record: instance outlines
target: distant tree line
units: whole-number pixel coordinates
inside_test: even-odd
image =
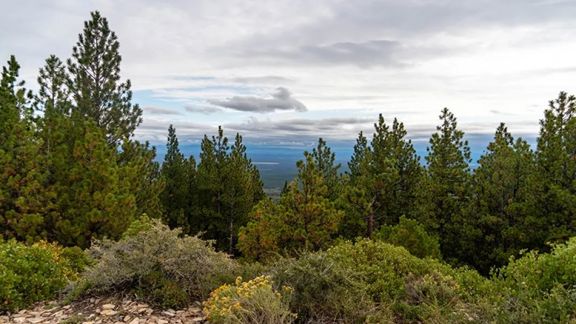
[[[402,122],[395,119],[389,124],[380,114],[371,138],[359,133],[346,173],[342,173],[329,146],[321,137],[316,147],[297,163],[298,176],[285,186],[279,199],[273,200],[265,196],[258,170],[248,157],[240,134],[236,134],[232,144],[221,127],[213,137],[203,136],[199,161],[181,154],[175,127],[168,128],[167,152],[161,165],[154,161],[156,154],[154,148],[133,138],[135,130],[142,121],[142,110],[133,103],[130,80],[121,81],[119,43],[104,17],[95,11],[86,23],[70,58],[65,61],[51,55],[39,72],[37,93],[29,92],[19,78],[19,65],[13,56],[2,69],[0,85],[0,237],[28,242],[47,240],[70,246],[88,247],[94,238],[119,238],[131,222],[144,214],[161,219],[167,224],[214,241],[218,249],[250,258],[263,260],[279,254],[294,255],[304,250],[323,250],[338,239],[375,238],[413,246],[413,254],[440,257],[454,264],[468,264],[486,274],[493,267],[502,265],[525,249],[548,249],[548,243],[562,241],[576,233],[576,98],[563,92],[545,110],[535,151],[524,139],[512,137],[505,124],[500,125],[474,171],[470,167],[470,149],[454,115],[446,108],[441,111],[436,131],[430,139],[425,162],[420,160]]]

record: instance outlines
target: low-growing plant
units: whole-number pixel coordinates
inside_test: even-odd
[[[0,312],[14,311],[26,307],[35,302],[55,297],[59,291],[65,287],[70,280],[76,279],[84,264],[88,262],[81,249],[63,248],[54,244],[43,242],[38,242],[31,246],[12,240],[0,243]]]
[[[204,304],[204,312],[210,322],[217,324],[239,323],[254,324],[275,324],[292,323],[296,318],[296,314],[292,313],[289,308],[289,302],[292,291],[292,287],[284,286],[279,290],[274,289],[270,277],[266,276],[260,276],[246,282],[242,282],[241,276],[237,278],[235,284],[231,285],[226,284],[218,288],[211,293],[209,298]]]
[[[501,293],[501,298],[497,306],[500,320],[510,322],[568,322],[576,318],[576,238],[572,238],[567,243],[554,245],[550,253],[539,253],[535,251],[528,252],[518,259],[512,258],[509,264],[495,273],[493,279]]]
[[[299,314],[299,318],[304,321],[353,323],[368,322],[459,322],[491,320],[493,314],[488,311],[482,298],[489,290],[490,282],[475,272],[465,269],[455,269],[435,259],[420,259],[410,254],[406,249],[383,242],[365,239],[355,243],[347,242],[340,243],[326,251],[306,254],[298,259],[288,259],[277,263],[271,272],[273,280],[279,285],[288,285],[294,288],[294,297],[291,303],[291,309]]]
[[[194,236],[183,235],[179,229],[172,230],[157,220],[149,220],[149,226],[137,225],[144,228],[116,242],[107,240],[94,242],[89,252],[97,262],[92,266],[88,267],[69,295],[71,299],[90,293],[105,293],[124,290],[133,291],[143,299],[160,306],[176,308],[184,306],[194,299],[198,300],[206,298],[212,290],[226,282],[232,282],[239,271],[239,265],[226,254],[214,250],[211,243]]]

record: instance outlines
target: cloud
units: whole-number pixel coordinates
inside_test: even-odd
[[[273,112],[277,110],[293,110],[299,112],[307,111],[306,106],[302,103],[294,98],[289,90],[282,87],[277,88],[275,93],[271,94],[271,98],[264,98],[252,96],[236,96],[223,100],[209,100],[208,102],[213,105],[244,112],[267,113]]]
[[[294,80],[285,77],[269,75],[270,76],[258,76],[238,77],[232,78],[229,80],[235,83],[248,84],[277,84],[281,83],[284,84],[288,83],[292,83]]]
[[[254,56],[275,59],[291,60],[299,64],[318,64],[322,65],[349,64],[364,67],[377,65],[390,66],[400,66],[405,65],[395,57],[401,48],[400,42],[385,40],[372,40],[364,42],[338,42],[325,45],[309,45],[293,48],[261,50],[248,50],[244,56]]]
[[[141,109],[143,109],[144,113],[150,114],[163,115],[180,115],[183,113],[182,112],[172,109],[162,107],[150,106],[145,106]]]
[[[193,113],[211,114],[215,113],[222,112],[222,109],[217,107],[207,106],[195,106],[189,105],[185,107],[186,112],[187,111]]]

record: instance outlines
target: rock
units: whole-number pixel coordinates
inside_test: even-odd
[[[100,314],[101,314],[105,316],[112,316],[118,314],[118,312],[111,309],[105,309],[100,312]]]
[[[28,318],[27,321],[33,324],[39,323],[44,321],[45,319],[46,318],[39,317],[35,317],[33,318]]]
[[[103,306],[102,304],[102,309],[106,310],[107,309],[114,309],[116,306],[113,304],[104,304]]]
[[[163,311],[162,314],[167,316],[172,317],[176,316],[176,315],[175,311],[171,310],[165,310],[167,311]]]
[[[140,319],[139,318],[135,318],[128,324],[138,324],[140,323]]]

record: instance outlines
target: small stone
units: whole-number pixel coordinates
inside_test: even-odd
[[[123,319],[124,322],[128,322],[129,321],[131,317],[128,315],[126,315]]]
[[[103,306],[102,304],[102,309],[106,310],[107,309],[114,309],[116,306],[113,304],[104,304]]]
[[[135,318],[128,324],[139,324],[140,322],[139,318]]]
[[[100,314],[101,314],[105,316],[112,316],[117,314],[118,312],[111,309],[105,309],[100,312]]]
[[[174,317],[176,315],[175,312],[176,311],[170,310],[165,310],[167,311],[163,311],[162,314],[163,314],[170,317]]]
[[[33,324],[39,323],[45,320],[43,319],[45,318],[39,317],[35,317],[33,318],[28,318],[27,321]]]
[[[192,322],[196,323],[201,322],[202,322],[206,319],[203,317],[195,317],[197,318],[192,318],[191,321]]]
[[[167,324],[168,322],[167,320],[159,319],[157,320],[157,324]]]
[[[84,321],[86,322],[82,322],[82,324],[94,324],[94,322],[92,321]]]

